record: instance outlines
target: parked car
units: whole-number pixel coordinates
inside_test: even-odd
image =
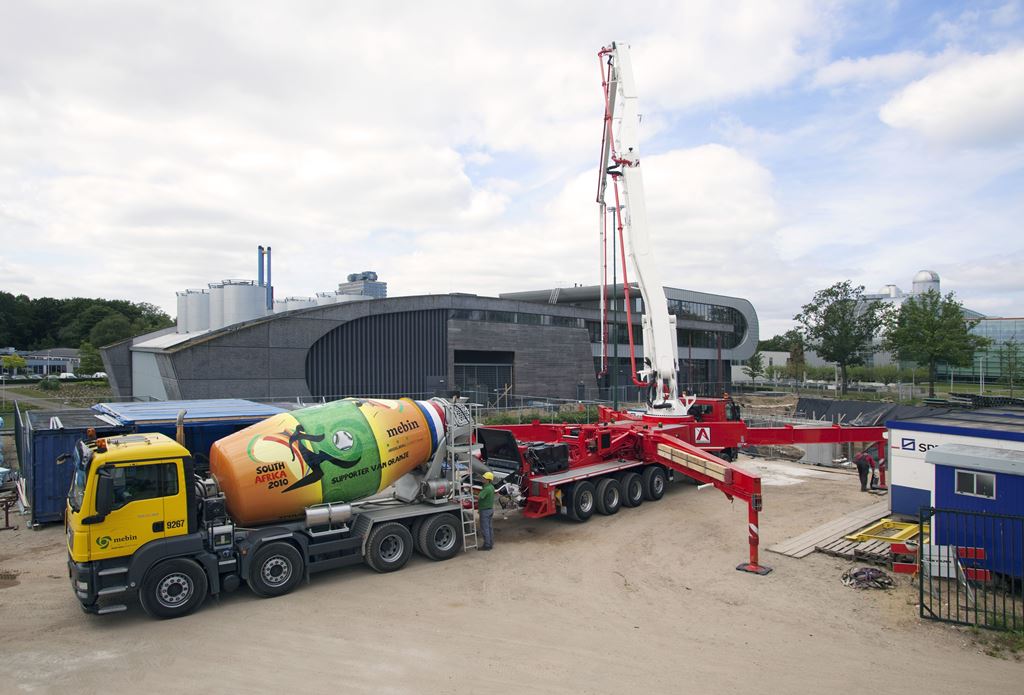
[[[27,380],[27,376],[20,374],[16,374],[8,377],[9,380],[16,381]]]
[[[70,380],[79,378],[73,373],[69,372],[64,372],[59,375],[59,378],[63,380]]]
[[[42,378],[42,374],[32,373],[27,375],[27,378],[31,380],[41,380]]]
[[[92,376],[92,378],[97,379],[106,379],[107,377],[107,373],[102,371],[98,372],[95,372]]]

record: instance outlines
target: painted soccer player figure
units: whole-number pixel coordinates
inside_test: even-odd
[[[294,460],[297,449],[303,461],[309,469],[308,473],[303,477],[282,490],[284,492],[303,487],[323,479],[324,473],[322,467],[324,463],[329,463],[345,469],[355,466],[360,460],[361,456],[357,455],[354,460],[346,460],[335,457],[325,451],[316,449],[310,446],[302,447],[301,442],[322,442],[325,438],[324,434],[310,434],[306,432],[302,424],[298,424],[289,438],[289,446]]]

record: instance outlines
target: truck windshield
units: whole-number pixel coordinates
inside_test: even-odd
[[[74,469],[71,487],[69,491],[68,498],[72,511],[79,512],[83,501],[88,469],[88,459],[83,459],[81,455],[80,447],[76,446],[72,459],[74,465]]]

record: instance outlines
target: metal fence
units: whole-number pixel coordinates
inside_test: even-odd
[[[921,508],[919,521],[920,527],[919,538],[924,539],[918,549],[919,604],[921,618],[991,629],[1018,631],[1024,630],[1024,517],[949,509]]]

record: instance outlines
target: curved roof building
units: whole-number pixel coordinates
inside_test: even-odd
[[[631,383],[621,285],[618,289],[620,346],[607,348],[613,364],[602,371],[600,287],[591,286],[506,294],[496,298],[459,294],[400,297],[315,306],[286,311],[200,333],[157,332],[102,348],[103,360],[116,396],[164,400],[236,397],[254,399],[292,399],[447,394],[456,389],[483,402],[493,402],[499,394],[560,398],[604,398],[613,384],[622,386]],[[666,287],[670,310],[677,316],[681,386],[700,393],[717,393],[727,386],[731,361],[748,359],[759,341],[757,315],[748,300]],[[636,341],[642,341],[637,311],[643,304],[632,292]],[[624,388],[619,397],[629,398],[632,394]],[[642,358],[643,345],[637,345],[637,358]]]

